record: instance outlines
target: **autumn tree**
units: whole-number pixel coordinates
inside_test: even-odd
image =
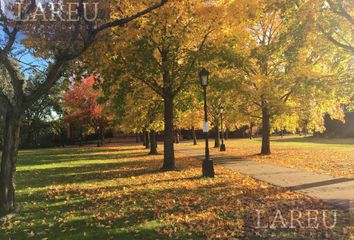
[[[245,28],[241,36],[234,35],[230,42],[231,50],[234,54],[227,55],[229,60],[233,58],[230,65],[234,70],[235,81],[239,82],[239,92],[244,98],[240,105],[240,111],[253,118],[259,118],[262,122],[262,145],[261,154],[270,154],[270,135],[272,128],[272,123],[278,116],[285,114],[289,116],[293,113],[305,111],[304,106],[316,106],[317,113],[330,111],[338,105],[337,96],[340,91],[336,83],[337,77],[326,70],[327,66],[324,61],[320,61],[312,55],[313,51],[309,46],[311,34],[314,28],[313,23],[313,15],[311,9],[315,8],[311,1],[299,4],[291,1],[284,1],[280,3],[276,1],[259,1],[256,15]],[[315,99],[318,99],[319,105],[315,105]],[[241,44],[245,48],[238,48]],[[234,31],[230,26],[230,32]]]
[[[184,92],[180,94],[177,100],[177,120],[176,124],[182,129],[186,129],[190,130],[191,136],[190,136],[193,141],[193,145],[197,145],[197,139],[196,130],[201,129],[201,124],[204,116],[203,107],[200,96],[198,96],[199,91],[195,88],[200,86],[192,86],[189,90]]]
[[[102,52],[100,59],[107,59],[107,55],[111,57],[108,59],[114,63],[116,69],[121,69],[126,74],[130,74],[131,78],[149,87],[164,100],[164,162],[162,168],[164,170],[175,170],[174,141],[174,128],[175,100],[177,95],[191,84],[196,78],[190,77],[198,73],[198,67],[197,62],[208,39],[218,19],[216,6],[204,2],[200,0],[194,0],[192,1],[184,1],[170,2],[162,9],[163,11],[148,18],[141,18],[140,24],[136,24],[126,33],[121,36],[132,36],[128,41],[122,42],[118,37],[118,42],[112,42],[112,45],[108,47],[106,52]],[[132,31],[135,26],[139,33]],[[112,68],[111,63],[105,67]]]
[[[88,21],[84,14],[84,0],[78,1],[75,21],[63,21],[59,18],[47,22],[45,13],[38,17],[37,1],[31,0],[21,5],[20,14],[21,19],[17,20],[12,17],[17,13],[11,6],[2,6],[0,21],[2,35],[0,53],[0,67],[6,71],[5,78],[1,78],[0,101],[0,107],[5,117],[5,124],[3,136],[4,140],[0,176],[0,214],[6,214],[15,210],[15,172],[21,122],[21,117],[24,111],[30,107],[39,99],[50,91],[66,70],[70,62],[78,57],[84,52],[102,35],[103,31],[111,28],[124,26],[128,23],[164,5],[168,0],[150,1],[131,5],[129,1],[121,1],[121,7],[118,12],[114,4],[112,19],[101,18],[96,21]],[[15,65],[23,64],[20,57],[26,53],[38,58],[38,62],[46,62],[38,68],[45,74],[44,80],[32,91],[28,92],[24,91],[24,73]],[[30,16],[33,21],[22,21]],[[30,62],[24,65],[34,66]]]
[[[63,97],[63,101],[65,113],[64,119],[74,127],[82,129],[85,126],[93,129],[96,133],[100,140],[100,145],[104,145],[104,139],[105,131],[110,122],[110,118],[107,113],[106,108],[104,104],[99,104],[98,101],[102,94],[101,90],[93,88],[95,87],[96,80],[94,76],[91,75],[87,77],[82,79],[78,82],[73,82],[68,92],[65,93]]]
[[[238,98],[237,94],[238,82],[233,80],[233,78],[228,75],[228,69],[223,69],[219,66],[214,66],[210,65],[211,76],[209,82],[208,89],[209,89],[207,98],[208,100],[208,113],[211,120],[211,123],[214,128],[214,147],[216,148],[220,147],[220,137],[221,131],[220,127],[221,123],[220,120],[221,108],[224,108],[225,110],[224,116],[230,116],[233,112],[235,110],[234,107],[237,103]]]
[[[106,90],[105,99],[114,115],[114,120],[115,124],[121,131],[129,133],[143,133],[145,140],[145,144],[146,148],[150,148],[150,155],[157,155],[157,133],[163,130],[163,101],[160,96],[159,96],[149,88],[136,82],[131,80],[128,76],[120,76],[124,80],[112,85],[112,83],[104,84],[103,82],[103,88],[109,86]],[[109,94],[113,92],[116,94]]]
[[[318,0],[317,3],[317,9],[313,9],[316,11],[318,18],[316,22],[318,28],[322,34],[325,39],[335,46],[343,50],[352,54],[354,53],[354,47],[353,43],[354,39],[353,25],[354,27],[353,6],[353,2],[350,0]]]

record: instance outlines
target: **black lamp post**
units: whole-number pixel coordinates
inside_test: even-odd
[[[220,151],[226,151],[226,147],[224,143],[224,138],[223,123],[223,119],[224,107],[221,107],[220,109],[221,125],[221,140]]]
[[[208,126],[207,105],[207,93],[206,91],[208,83],[209,73],[204,67],[199,73],[201,84],[203,88],[204,92],[204,116],[203,131],[205,134],[205,158],[203,161],[202,167],[203,177],[208,177],[213,178],[215,174],[214,171],[214,167],[213,162],[210,158],[209,149],[208,131],[209,132]]]

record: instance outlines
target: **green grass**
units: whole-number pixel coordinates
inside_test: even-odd
[[[76,193],[55,196],[54,198],[47,194],[55,187],[62,187],[67,185],[74,184],[79,188],[87,188],[90,184],[102,188],[114,186],[112,180],[117,176],[110,174],[109,170],[129,166],[128,162],[121,162],[117,159],[136,158],[138,162],[139,156],[145,155],[145,152],[139,150],[132,153],[132,148],[108,149],[49,149],[20,151],[17,170],[17,202],[21,203],[22,213],[15,220],[4,226],[0,232],[0,239],[71,239],[136,239],[142,236],[146,239],[166,239],[153,229],[164,224],[154,221],[152,216],[146,216],[143,223],[138,220],[142,218],[140,213],[132,214],[108,225],[99,221],[91,214],[86,214],[84,209],[94,207],[98,204]],[[141,173],[132,171],[124,173],[120,177],[132,177]],[[97,212],[110,210],[108,206],[97,210]],[[116,184],[114,188],[124,188]],[[72,215],[64,218],[65,213]],[[101,174],[106,170],[107,174]]]
[[[354,139],[333,139],[309,137],[287,136],[283,138],[279,137],[271,137],[271,148],[272,154],[268,156],[259,156],[261,148],[261,138],[249,139],[231,139],[226,142],[227,150],[226,154],[230,154],[245,159],[253,160],[293,168],[301,169],[307,171],[327,174],[339,177],[345,177],[354,178]]]
[[[271,147],[280,147],[303,148],[324,149],[337,150],[347,152],[347,151],[354,152],[354,139],[346,138],[347,139],[340,138],[336,139],[324,138],[309,137],[293,136],[286,136],[282,138],[277,136],[273,136],[275,137],[271,137]],[[261,146],[261,138],[258,137],[251,140],[249,139],[239,139],[235,141],[229,141],[233,145],[240,144],[243,146]]]
[[[210,180],[200,179],[201,170],[199,161],[178,156],[177,166],[181,171],[166,173],[158,172],[163,156],[147,156],[147,150],[139,146],[120,146],[112,148],[73,148],[30,150],[20,151],[17,167],[17,201],[21,206],[22,212],[14,219],[0,227],[0,240],[13,239],[17,240],[28,239],[42,240],[47,239],[69,240],[83,239],[102,240],[111,239],[205,239],[202,234],[224,234],[226,225],[230,232],[240,236],[252,233],[254,211],[257,207],[261,209],[266,206],[271,208],[327,208],[304,196],[292,193],[284,189],[263,183],[216,166],[217,178]],[[345,152],[354,147],[350,141],[343,143],[339,139],[329,144],[328,140],[287,138],[281,139],[273,139],[272,144],[277,148],[335,148]],[[260,139],[227,141],[228,146],[232,145],[236,148],[248,146],[252,151],[260,146]],[[278,234],[276,239],[283,239],[284,234],[293,234],[286,231]]]

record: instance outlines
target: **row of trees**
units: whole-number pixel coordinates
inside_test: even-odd
[[[215,127],[219,126],[217,118],[221,104],[225,107],[228,126],[244,123],[261,123],[263,131],[262,154],[270,154],[269,136],[272,128],[279,127],[295,128],[305,123],[309,127],[319,129],[322,125],[321,119],[324,113],[329,113],[333,117],[342,118],[340,104],[349,104],[353,91],[352,52],[352,19],[348,0],[297,0],[270,1],[262,0],[227,0],[207,1],[201,0],[179,1],[155,0],[138,2],[133,4],[129,1],[120,1],[120,7],[112,3],[111,15],[113,19],[108,22],[101,18],[93,22],[85,19],[83,15],[84,0],[80,0],[77,13],[79,21],[53,23],[12,21],[5,14],[1,14],[0,22],[4,37],[0,47],[1,80],[0,85],[0,111],[4,121],[3,146],[0,177],[0,208],[3,215],[15,210],[15,172],[21,122],[21,116],[38,101],[49,93],[57,83],[83,68],[91,72],[101,72],[103,79],[101,86],[106,104],[118,123],[128,131],[140,132],[164,130],[164,159],[163,170],[175,170],[173,127],[179,123],[187,122],[183,116],[188,116],[188,125],[195,128],[199,120],[201,100],[201,90],[198,84],[197,74],[202,65],[212,72],[209,96],[210,103],[208,110]],[[29,68],[41,73],[41,78],[33,89],[27,87]],[[22,10],[22,18],[35,13],[37,1],[31,0]],[[26,53],[37,59],[33,62],[23,62],[22,57]]]
[[[323,131],[323,117],[326,112],[333,118],[343,120],[342,104],[350,104],[353,91],[352,51],[350,45],[352,39],[349,7],[349,2],[343,1],[223,1],[208,2],[195,0],[169,3],[157,13],[139,19],[126,28],[112,33],[116,36],[109,44],[97,43],[97,51],[88,53],[83,58],[92,70],[98,70],[103,76],[102,88],[114,111],[118,110],[119,121],[126,131],[141,132],[147,130],[158,131],[164,125],[164,170],[175,170],[175,163],[173,143],[174,137],[173,128],[189,120],[191,128],[199,126],[201,119],[201,89],[198,83],[198,71],[203,66],[212,72],[209,95],[209,106],[208,111],[211,120],[218,133],[220,106],[226,108],[226,121],[228,126],[260,124],[262,128],[262,154],[271,154],[270,135],[273,128],[292,130],[304,128]],[[335,35],[338,40],[330,41]],[[164,108],[159,108],[162,101]]]

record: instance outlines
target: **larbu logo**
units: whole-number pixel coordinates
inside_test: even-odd
[[[29,14],[23,14],[28,8],[30,6],[31,0],[1,0],[1,15],[5,16],[9,19],[17,21],[28,22],[33,22],[37,21],[46,22],[51,22],[60,21],[71,22],[80,21],[80,17],[87,21],[92,22],[98,19],[99,15],[99,5],[103,5],[98,2],[86,2],[82,3],[82,10],[79,15],[79,10],[80,4],[78,0],[64,1],[66,0],[35,0],[35,6]]]
[[[306,210],[302,211],[298,210],[291,210],[285,213],[279,210],[272,214],[268,212],[256,209],[257,217],[257,229],[264,229],[268,228],[270,229],[283,228],[287,228],[291,229],[296,228],[312,228],[316,229],[320,228],[329,229],[333,229],[337,224],[337,210],[328,211],[330,210]]]

